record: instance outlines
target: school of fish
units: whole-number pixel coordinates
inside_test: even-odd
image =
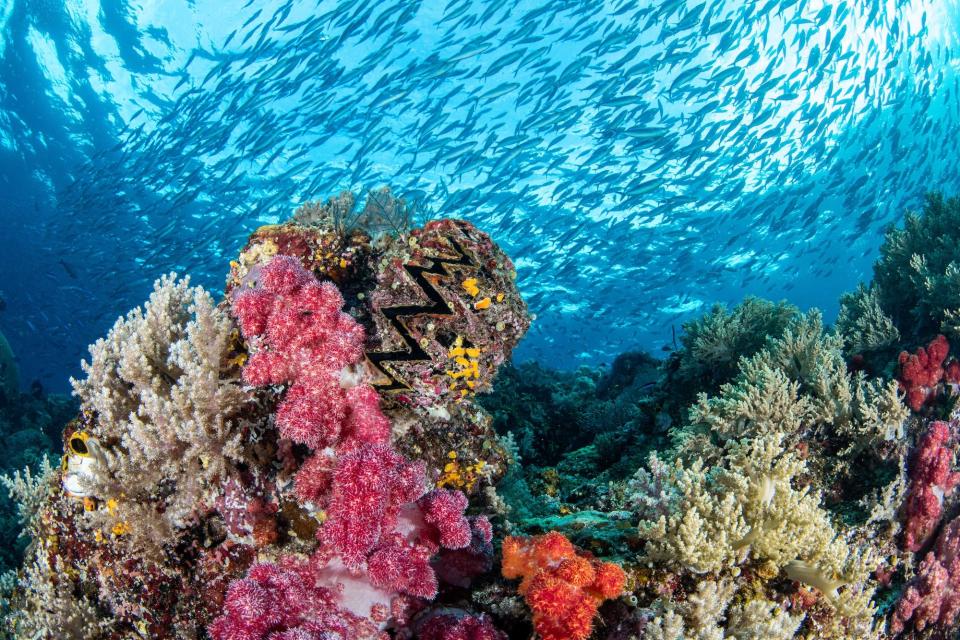
[[[172,270],[192,274],[194,281],[219,290],[224,266],[255,226],[285,219],[297,203],[385,185],[419,204],[419,217],[464,217],[492,235],[517,264],[519,286],[537,320],[516,356],[566,367],[606,361],[627,348],[668,349],[681,322],[717,301],[734,303],[749,293],[835,312],[837,296],[868,276],[883,230],[932,189],[960,193],[960,81],[956,48],[960,13],[956,0],[609,0],[316,2],[253,0],[227,9],[215,0],[141,5],[127,2],[6,0],[1,3],[0,194],[6,253],[0,259],[6,305],[0,323],[32,376],[55,388],[76,372],[86,346],[124,312],[144,299],[154,278]]]

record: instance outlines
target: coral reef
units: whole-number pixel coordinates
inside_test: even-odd
[[[465,512],[485,509],[480,493],[506,471],[505,452],[492,432],[490,416],[472,402],[473,394],[484,390],[529,324],[509,261],[487,236],[463,221],[439,221],[411,231],[405,225],[410,209],[380,190],[352,222],[352,198],[342,197],[292,223],[259,229],[231,268],[225,301],[217,305],[208,293],[172,275],[159,279],[148,303],[117,321],[107,337],[93,344],[84,379],[72,382],[82,410],[62,433],[66,453],[60,472],[40,483],[10,479],[11,490],[32,514],[25,531],[32,539],[6,627],[16,637],[58,638],[58,628],[77,629],[77,637],[233,638],[306,637],[380,638],[411,631],[415,614],[450,589],[461,589],[493,569],[493,531],[486,517]],[[435,634],[500,638],[491,620],[483,616],[463,617]]]
[[[826,326],[819,312],[752,298],[685,324],[675,350],[663,362],[645,353],[624,353],[609,366],[561,372],[508,360],[529,324],[510,261],[488,236],[463,220],[436,220],[412,229],[413,209],[386,190],[377,190],[360,207],[351,193],[300,208],[291,222],[257,229],[231,267],[223,301],[171,275],[158,280],[148,303],[118,321],[92,348],[85,379],[73,382],[81,411],[23,393],[0,407],[1,434],[29,468],[2,480],[13,499],[9,513],[30,541],[19,571],[0,577],[7,638],[159,638],[231,640],[494,640],[839,639],[946,638],[956,634],[960,612],[960,473],[958,469],[960,364],[949,356],[960,325],[956,231],[960,201],[931,196],[924,212],[888,233],[872,282],[843,297],[836,327]],[[56,438],[66,453],[56,469],[43,454]]]

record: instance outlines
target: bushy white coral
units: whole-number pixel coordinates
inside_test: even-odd
[[[200,287],[189,287],[189,279],[178,280],[173,273],[158,280],[148,302],[117,321],[107,336],[90,347],[92,362],[82,364],[87,376],[83,381],[72,380],[75,394],[81,399],[83,409],[94,417],[91,446],[99,460],[91,492],[101,498],[114,498],[109,516],[136,534],[139,527],[147,538],[167,538],[173,530],[186,524],[192,512],[212,487],[218,487],[228,472],[229,464],[243,458],[239,413],[247,397],[238,380],[224,379],[222,373],[234,326],[229,314],[217,308],[211,296]],[[153,506],[160,499],[163,508]]]
[[[731,605],[738,588],[731,579],[710,580],[706,579],[699,583],[698,590],[681,603],[672,602],[656,603],[662,612],[650,621],[644,631],[643,640],[788,640],[794,637],[804,619],[803,615],[790,615],[777,604],[762,598],[751,599]]]

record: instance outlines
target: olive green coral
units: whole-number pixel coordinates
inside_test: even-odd
[[[890,228],[881,249],[881,256],[874,267],[874,282],[881,307],[901,333],[911,342],[919,341],[941,331],[954,338],[960,337],[960,266],[957,260],[957,247],[960,242],[960,197],[946,198],[937,192],[927,196],[921,213],[907,212],[903,228]]]
[[[838,334],[843,338],[846,354],[858,354],[895,348],[900,339],[900,334],[892,320],[882,309],[878,288],[874,286],[869,287],[859,284],[857,290],[842,295],[840,301],[840,309],[835,326]]]
[[[730,310],[720,304],[714,305],[709,313],[684,323],[680,340],[681,346],[665,364],[671,391],[671,403],[682,407],[688,405],[698,392],[713,393],[736,375],[740,358],[754,354],[765,346],[768,339],[780,337],[786,328],[800,313],[798,308],[783,301],[774,302],[755,297],[748,297]]]
[[[702,393],[690,411],[690,424],[676,434],[681,450],[703,451],[703,447],[727,439],[778,431],[783,432],[789,440],[797,441],[802,438],[838,438],[847,454],[902,435],[903,424],[910,414],[899,398],[895,382],[868,378],[861,373],[850,373],[842,354],[843,342],[839,335],[825,332],[820,313],[814,310],[794,319],[781,335],[752,357],[742,359],[739,373],[733,381],[722,386],[719,394],[711,397]]]

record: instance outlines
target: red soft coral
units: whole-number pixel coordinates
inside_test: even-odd
[[[954,455],[951,447],[946,444],[952,439],[947,423],[937,421],[932,423],[921,439],[915,452],[909,470],[910,481],[903,509],[905,519],[904,532],[904,546],[907,550],[915,552],[926,544],[938,525],[942,514],[942,504],[944,496],[952,491],[960,480],[960,474],[952,471]]]
[[[906,396],[907,404],[915,411],[919,411],[929,399],[936,395],[937,386],[943,377],[944,373],[943,364],[949,352],[949,344],[945,336],[939,334],[926,348],[920,347],[914,355],[905,351],[901,352],[898,360],[900,367],[899,383]]]
[[[277,409],[276,423],[282,436],[315,449],[333,445],[353,447],[353,442],[385,442],[389,436],[389,422],[380,410],[376,392],[366,385],[344,389],[340,382],[343,369],[358,362],[363,358],[364,330],[352,317],[341,311],[344,301],[335,285],[329,282],[321,283],[294,258],[289,256],[277,256],[260,269],[258,286],[241,291],[233,297],[232,308],[244,336],[251,343],[252,352],[243,370],[244,380],[250,385],[286,384],[291,385]]]
[[[593,619],[601,602],[621,594],[627,579],[622,569],[615,564],[601,562],[588,553],[576,549],[565,536],[555,531],[532,538],[508,537],[504,540],[502,572],[505,578],[522,578],[518,591],[524,595],[532,611],[535,630],[543,640],[585,640],[591,633]]]

